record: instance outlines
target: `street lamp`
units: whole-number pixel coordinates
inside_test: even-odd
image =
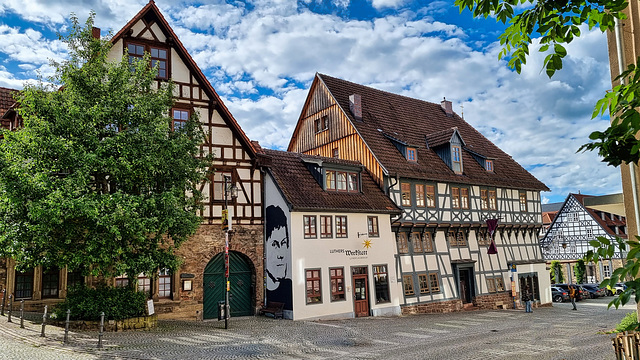
[[[225,329],[228,329],[228,321],[230,317],[229,300],[230,283],[229,280],[229,232],[231,224],[231,219],[228,213],[228,199],[229,195],[232,199],[236,199],[238,195],[238,190],[236,186],[232,184],[230,175],[223,175],[224,179],[224,207],[222,215],[222,225],[225,232],[225,278],[226,282],[225,299],[225,307],[224,311],[225,321]]]

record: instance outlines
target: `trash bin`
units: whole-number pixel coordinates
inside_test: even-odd
[[[224,320],[226,315],[228,318],[228,312],[229,311],[225,311],[225,301],[218,301],[218,320]],[[226,309],[228,310],[228,308]]]

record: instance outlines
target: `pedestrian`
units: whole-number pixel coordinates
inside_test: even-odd
[[[577,292],[577,288],[573,285],[569,285],[569,294],[571,302],[573,306],[573,309],[571,310],[577,310],[575,300],[576,302]]]
[[[533,296],[529,288],[530,287],[526,287],[524,291],[523,296],[522,298],[525,303],[525,312],[528,313],[532,313],[532,308]]]

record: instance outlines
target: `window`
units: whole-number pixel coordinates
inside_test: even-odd
[[[411,205],[411,187],[409,183],[403,183],[401,184],[402,202],[402,206],[410,207]]]
[[[170,270],[165,268],[160,270],[159,273],[158,298],[171,298],[172,282]]]
[[[461,150],[459,146],[453,145],[452,148],[452,165],[453,171],[457,174],[461,174],[462,172]]]
[[[427,207],[433,208],[436,207],[435,196],[435,186],[433,185],[426,185]]]
[[[467,245],[465,236],[463,232],[459,232],[449,231],[448,234],[448,239],[450,243],[450,246],[465,246]]]
[[[456,187],[452,187],[452,208],[457,209],[461,208],[460,207],[460,189]]]
[[[332,236],[332,216],[320,216],[320,237],[323,238],[331,238]]]
[[[368,216],[368,236],[371,237],[379,237],[379,233],[378,218],[377,216]]]
[[[144,274],[139,274],[137,278],[137,291],[144,292],[146,292],[150,297],[151,293],[151,279]]]
[[[488,196],[488,192],[486,189],[482,189],[480,190],[481,200],[481,209],[486,210],[489,208]]]
[[[336,172],[327,170],[326,173],[326,189],[329,190],[335,190],[336,188]]]
[[[219,203],[223,203],[225,198],[225,176],[231,177],[231,184],[234,184],[235,178],[232,172],[228,171],[217,170],[213,176],[213,184],[214,200]],[[234,203],[234,199],[228,196],[228,203]]]
[[[358,174],[356,173],[347,173],[348,183],[348,191],[351,192],[359,192],[358,179]]]
[[[498,292],[504,292],[505,290],[504,281],[502,277],[501,276],[495,278],[496,288]]]
[[[126,274],[125,274],[115,278],[115,286],[118,287],[125,287],[129,285],[129,280]]]
[[[493,162],[492,160],[486,160],[485,164],[486,166],[486,171],[491,172],[493,172],[494,171]]]
[[[156,78],[163,79],[168,79],[169,76],[168,71],[168,55],[169,53],[167,49],[153,46],[139,44],[129,43],[127,47],[129,59],[129,63],[133,64],[135,60],[139,60],[143,59],[144,51],[150,53],[151,67],[157,67],[158,72]]]
[[[579,213],[577,212],[571,212],[573,213],[569,213],[569,215],[570,221],[577,222],[579,221]]]
[[[603,275],[605,278],[609,278],[611,275],[611,270],[610,265],[603,265]]]
[[[390,301],[389,296],[389,287],[387,269],[387,265],[372,265],[375,288],[376,303],[385,303]]]
[[[411,242],[413,246],[413,252],[416,253],[421,253],[424,251],[423,246],[421,235],[419,232],[412,232],[411,235]]]
[[[174,109],[176,108],[172,109],[172,125],[171,127],[173,131],[176,131],[181,129],[184,128],[189,118],[190,114],[191,113],[187,110],[181,109]]]
[[[416,184],[415,186],[416,200],[416,206],[419,207],[425,207],[425,185],[421,184]]]
[[[342,191],[346,191],[347,189],[347,174],[344,172],[337,172],[336,175],[336,182],[337,190]]]
[[[303,215],[304,227],[304,238],[317,238],[316,221],[316,216],[309,216],[305,215],[304,217]]]
[[[413,283],[413,279],[412,275],[403,275],[403,282],[404,292],[405,296],[410,296],[415,295],[414,287]]]
[[[469,189],[467,188],[460,188],[460,198],[461,208],[464,209],[469,209]]]
[[[490,245],[490,241],[491,241],[489,234],[490,233],[484,232],[480,233],[479,232],[477,236],[478,244],[479,245]]]
[[[335,217],[336,225],[336,237],[339,238],[345,238],[348,236],[347,231],[347,217],[345,216],[337,216]]]
[[[344,268],[330,268],[331,294],[331,301],[338,301],[345,300],[344,281]]]
[[[321,290],[321,286],[320,269],[313,269],[309,270],[306,270],[306,304],[319,303],[322,301]]]
[[[433,246],[432,233],[430,232],[426,232],[423,234],[424,250],[426,252],[432,252],[434,251]]]
[[[70,289],[76,287],[82,286],[84,283],[84,276],[83,276],[81,271],[74,271],[72,272],[68,272],[67,275],[67,289]]]
[[[427,274],[419,274],[418,276],[420,292],[421,294],[425,294],[429,293],[429,287],[428,278]]]
[[[440,292],[439,281],[438,277],[438,273],[429,273],[430,286],[430,290],[433,294],[434,293]]]
[[[586,236],[588,240],[590,240],[594,238],[594,234],[593,229],[589,228],[590,229],[586,229]]]
[[[337,148],[333,148],[332,153],[333,158],[339,158],[339,149]]]
[[[42,278],[42,298],[54,298],[58,296],[59,278],[59,269],[53,269],[51,270],[43,271]]]
[[[493,278],[487,278],[486,280],[487,286],[487,290],[491,293],[496,292],[496,288],[495,279]]]
[[[519,203],[520,211],[522,212],[526,212],[528,211],[527,206],[527,199],[526,192],[519,192]]]
[[[416,162],[417,160],[417,153],[415,148],[409,147],[408,147],[406,151],[406,159],[409,161]]]
[[[33,270],[28,270],[24,272],[15,271],[15,286],[14,293],[15,299],[24,298],[31,298],[33,293],[33,276],[34,278]]]
[[[407,233],[405,232],[398,232],[397,235],[398,253],[402,254],[406,254],[410,251],[408,251],[408,246]]]
[[[497,208],[497,204],[496,191],[494,190],[490,190],[488,191],[489,209],[494,210],[498,209]]]

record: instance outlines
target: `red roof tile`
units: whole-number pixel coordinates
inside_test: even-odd
[[[349,193],[333,191],[325,191],[309,170],[302,159],[306,159],[320,162],[324,165],[335,165],[352,167],[356,169],[363,168],[359,162],[308,155],[298,153],[264,149],[265,153],[270,159],[270,170],[287,200],[295,211],[312,211],[316,210],[329,211],[354,212],[384,213],[399,214],[400,210],[381,190],[367,171],[363,169],[361,173],[361,186],[362,192],[354,193]]]
[[[440,105],[387,92],[324,75],[318,73],[317,78],[324,83],[378,159],[391,176],[398,175],[402,177],[490,186],[495,186],[543,191],[549,191],[548,187],[538,180],[509,156],[456,114],[448,117]],[[433,149],[424,146],[418,148],[417,163],[409,163],[385,135],[388,134],[409,144],[419,144],[426,145],[426,139],[431,135],[438,142],[448,134],[452,134],[452,128],[456,128],[469,150],[494,160],[494,172],[488,172],[475,160],[472,154],[467,151],[462,152],[464,173],[458,176],[440,159]],[[357,121],[349,111],[349,97],[352,93],[361,95],[363,121]]]
[[[16,103],[13,97],[18,90],[0,87],[0,128],[7,129],[9,128],[9,119],[4,119],[5,113]]]
[[[618,236],[622,238],[627,238],[627,234],[617,234],[608,226],[626,226],[626,218],[624,217],[614,220],[605,213],[604,212],[605,217],[604,219],[593,209],[588,207],[584,207],[590,214],[600,225],[603,229],[613,236]],[[572,196],[579,202],[584,206],[584,198],[594,197],[592,195],[578,194],[569,194]]]

